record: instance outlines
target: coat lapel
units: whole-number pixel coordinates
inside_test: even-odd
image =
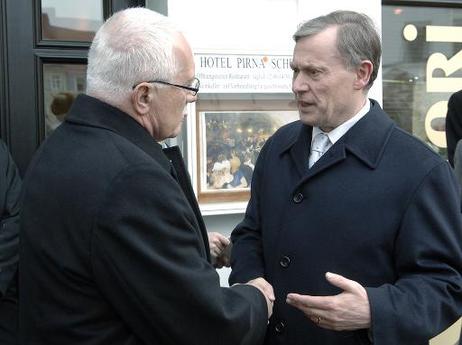
[[[396,125],[374,100],[371,100],[372,105],[370,111],[341,138],[344,143],[347,150],[371,169],[375,169],[379,164],[383,154],[384,150],[392,132]]]
[[[381,108],[375,100],[371,100],[371,110],[360,120],[341,138],[327,151],[311,169],[308,169],[308,159],[311,145],[312,127],[310,126],[301,125],[298,137],[289,142],[284,149],[282,153],[288,149],[293,163],[301,178],[295,187],[295,189],[315,176],[331,168],[347,158],[349,153],[356,156],[360,161],[371,169],[375,169],[378,165],[382,156],[385,147],[395,125],[385,112]]]
[[[312,168],[308,169],[305,175],[307,179],[315,175],[320,173],[346,158],[345,146],[343,142],[337,142],[315,163]]]
[[[192,187],[189,175],[185,166],[180,150],[178,146],[173,146],[163,150],[165,154],[169,159],[172,165],[174,176],[178,182],[192,209],[196,217],[199,227],[199,231],[198,235],[202,238],[205,249],[205,253],[203,253],[207,258],[209,262],[211,261],[210,254],[210,250],[208,241],[208,237],[205,224],[202,217],[199,206]]]
[[[311,169],[308,169],[309,154],[311,149],[312,127],[308,126],[302,125],[300,129],[298,137],[292,143],[289,151],[291,159],[300,177],[303,181],[323,171],[346,157],[345,148],[344,144],[338,142],[339,145],[333,145],[320,159]]]
[[[298,135],[292,143],[289,152],[290,156],[295,167],[300,177],[304,176],[306,174],[308,167],[308,162],[310,150],[312,133],[312,127],[302,125]]]

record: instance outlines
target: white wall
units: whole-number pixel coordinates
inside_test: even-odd
[[[257,52],[261,54],[274,53],[278,52],[283,54],[290,53],[292,49],[291,34],[295,31],[297,23],[297,0],[197,0],[193,1],[187,0],[169,0],[168,11],[171,18],[184,29],[185,34],[196,52],[217,51]]]

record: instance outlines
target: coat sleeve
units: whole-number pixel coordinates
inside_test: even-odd
[[[371,307],[373,337],[375,345],[398,344],[427,344],[429,339],[442,331],[458,319],[462,313],[462,225],[460,209],[460,198],[458,186],[448,164],[444,162],[434,168],[423,180],[409,202],[396,239],[394,256],[397,275],[396,283],[367,289]]]
[[[21,179],[17,168],[5,144],[1,141],[0,146],[0,206],[1,210],[0,227],[0,297],[3,296],[17,269],[18,259],[19,231],[20,196],[21,192]]]
[[[218,274],[207,261],[203,244],[193,213],[176,181],[162,169],[154,169],[150,166],[135,166],[127,169],[112,182],[95,225],[91,252],[93,271],[98,285],[116,311],[137,337],[147,344],[197,345],[201,344],[242,345],[259,344],[263,341],[267,322],[267,306],[264,298],[258,289],[248,285],[229,288],[220,287]]]
[[[448,103],[448,109],[446,117],[446,131],[447,149],[447,153],[448,159],[451,165],[454,166],[454,154],[457,143],[462,137],[462,90],[450,96]]]
[[[258,157],[252,178],[251,195],[246,211],[244,220],[234,229],[231,236],[231,240],[233,244],[231,258],[231,265],[232,269],[229,280],[230,285],[237,283],[245,283],[252,279],[259,277],[265,277],[262,236],[260,206],[260,202],[263,180],[264,165],[266,153],[271,141],[271,137],[263,147]]]

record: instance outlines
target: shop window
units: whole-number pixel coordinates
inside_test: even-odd
[[[64,1],[60,0],[41,0],[41,28],[42,40],[79,41],[90,42],[93,38],[97,30],[102,24],[104,20],[103,13],[103,0],[98,1],[94,0]]]
[[[85,91],[85,83],[86,65],[80,64],[69,64],[45,63],[43,66],[43,97],[45,124],[45,136],[47,136],[61,124],[67,114],[69,109],[77,95]]]
[[[420,7],[383,5],[382,10],[383,19],[382,23],[383,51],[382,75],[383,79],[383,103],[384,109],[402,128],[421,139],[441,155],[446,156],[445,120],[448,99],[452,93],[462,88],[462,8]]]

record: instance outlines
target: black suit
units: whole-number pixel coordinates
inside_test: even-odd
[[[25,201],[21,220],[20,315],[22,344],[109,344],[170,344],[174,345],[257,344],[262,341],[266,326],[266,305],[263,295],[255,288],[247,285],[221,289],[218,275],[209,262],[207,238],[195,201],[185,197],[188,188],[181,188],[176,178],[187,180],[185,172],[175,172],[169,160],[146,130],[124,112],[83,94],[77,98],[64,124],[57,129],[35,156],[26,175],[24,187]]]
[[[446,117],[446,129],[447,151],[448,159],[451,165],[454,166],[454,154],[457,143],[462,137],[462,90],[452,94],[448,102],[448,109]]]

